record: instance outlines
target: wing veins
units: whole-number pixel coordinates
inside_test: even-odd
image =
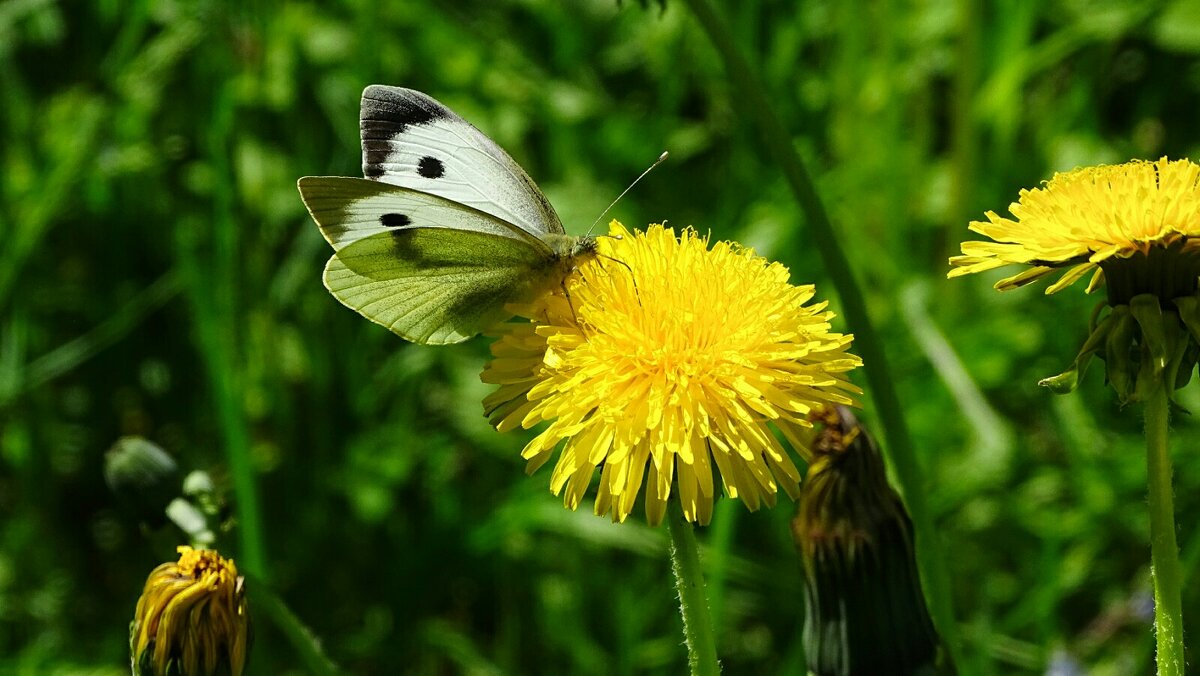
[[[455,158],[446,158],[458,165],[459,173],[469,173],[481,180],[466,183],[482,201],[504,211],[508,219],[514,223],[525,220],[506,207],[491,199],[475,185],[486,181],[486,176],[473,168],[471,164]],[[504,170],[510,178],[516,179],[520,185],[525,185],[525,182],[520,180],[505,163],[475,144],[470,142],[453,128],[447,125],[444,130],[458,138],[462,146],[483,156]],[[432,155],[440,155],[441,151],[431,146],[406,139],[406,142],[418,147],[423,148]],[[416,135],[416,130],[407,134]],[[423,140],[428,137],[421,137]],[[472,171],[462,171],[468,169]]]
[[[301,183],[307,178],[369,183],[375,192],[371,195],[367,195],[365,199],[383,196],[388,192],[410,193],[433,200],[438,206],[452,210],[457,208],[466,210],[486,220],[500,225],[503,229],[516,235],[522,240],[528,242],[538,251],[544,254],[547,258],[552,257],[553,251],[540,237],[518,225],[469,204],[460,202],[432,193],[404,186],[366,179],[330,176],[302,177]],[[309,208],[310,213],[322,229],[328,226],[316,217],[317,213],[336,212],[333,208],[316,210]],[[360,207],[355,213],[373,213],[365,207]],[[387,213],[387,209],[380,209],[379,214]],[[415,229],[428,226],[414,226],[408,229]],[[439,226],[443,229],[455,229],[444,226]]]

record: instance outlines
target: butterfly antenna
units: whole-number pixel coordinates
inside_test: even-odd
[[[664,151],[653,164],[649,167],[630,184],[597,218],[589,228],[586,235],[589,235],[595,227],[604,217],[633,187],[656,167],[667,159],[669,154],[668,151]]]

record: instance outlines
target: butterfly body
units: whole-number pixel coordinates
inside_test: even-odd
[[[551,205],[527,174],[496,143],[437,101],[413,90],[372,84],[364,90],[360,118],[364,179],[341,177],[304,177],[298,184],[304,203],[335,252],[325,268],[324,282],[339,301],[408,340],[428,344],[458,343],[511,316],[505,306],[526,301],[565,284],[566,277],[597,252],[595,238],[568,236]]]

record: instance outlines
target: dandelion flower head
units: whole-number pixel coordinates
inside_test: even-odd
[[[1029,265],[1028,269],[999,281],[995,287],[1001,290],[1013,289],[1043,277],[1062,267],[1067,270],[1045,291],[1052,294],[1092,272],[1089,292],[1108,282],[1110,297],[1118,304],[1139,293],[1154,293],[1168,298],[1195,292],[1200,257],[1200,165],[1187,160],[1170,161],[1164,157],[1155,162],[1136,160],[1122,164],[1084,168],[1057,174],[1042,187],[1020,192],[1019,201],[1009,206],[1012,219],[987,211],[987,222],[971,222],[970,229],[993,240],[963,242],[961,255],[950,258],[950,278],[1013,264]],[[1145,280],[1143,260],[1155,260],[1156,279]]]
[[[814,287],[790,285],[788,269],[732,242],[712,245],[690,228],[678,233],[659,224],[633,234],[614,220],[608,237],[600,238],[599,256],[583,264],[566,282],[566,292],[550,293],[516,310],[529,321],[504,324],[482,379],[499,387],[483,402],[491,421],[500,431],[549,423],[522,451],[532,474],[562,445],[550,486],[572,510],[580,504],[599,467],[600,473],[594,512],[623,522],[631,512],[645,478],[645,509],[649,523],[660,523],[673,489],[688,521],[709,522],[714,498],[714,464],[726,496],[743,500],[751,510],[773,502],[780,486],[795,500],[801,475],[776,435],[776,431],[804,456],[808,413],[831,403],[852,404],[850,395],[858,391],[845,376],[861,362],[848,351],[853,337],[832,332],[826,302],[807,305],[814,297]]]

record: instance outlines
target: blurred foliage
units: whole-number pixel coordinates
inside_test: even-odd
[[[228,3],[207,0],[0,1],[0,574],[0,674],[125,673],[127,629],[142,581],[179,540],[145,536],[119,509],[103,478],[104,451],[123,435],[142,435],[166,448],[185,470],[207,469],[225,489],[250,478],[259,486],[265,568],[272,585],[348,673],[678,673],[685,660],[661,531],[568,512],[547,491],[549,471],[522,477],[522,434],[497,435],[480,415],[487,340],[438,349],[409,345],[337,304],[319,282],[328,251],[293,187],[301,174],[359,174],[357,104],[366,83],[399,84],[431,93],[491,135],[527,167],[577,234],[665,147],[673,155],[612,212],[630,226],[664,220],[753,245],[831,297],[820,260],[806,243],[804,222],[702,35],[681,6],[586,0]],[[997,295],[987,278],[945,281],[946,259],[985,209],[1003,211],[1021,189],[1074,166],[1141,158],[1200,156],[1200,13],[1195,2],[813,2],[728,2],[727,17],[811,165],[883,333],[920,452],[954,584],[967,673],[1032,673],[1087,664],[1095,674],[1150,673],[1152,652],[1144,462],[1137,410],[1119,411],[1094,372],[1078,393],[1057,399],[1034,384],[1071,362],[1095,300],[1073,290],[1047,300],[1035,288]],[[794,673],[800,663],[801,569],[787,532],[793,506],[752,514],[725,500],[704,539],[726,673]],[[1187,572],[1199,563],[1200,461],[1193,418],[1176,417],[1177,504]],[[302,664],[277,628],[259,621],[251,673],[302,673]],[[1185,590],[1186,626],[1200,627],[1200,583]],[[1200,409],[1195,385],[1181,393],[1185,406]],[[221,550],[240,556],[233,536]]]

